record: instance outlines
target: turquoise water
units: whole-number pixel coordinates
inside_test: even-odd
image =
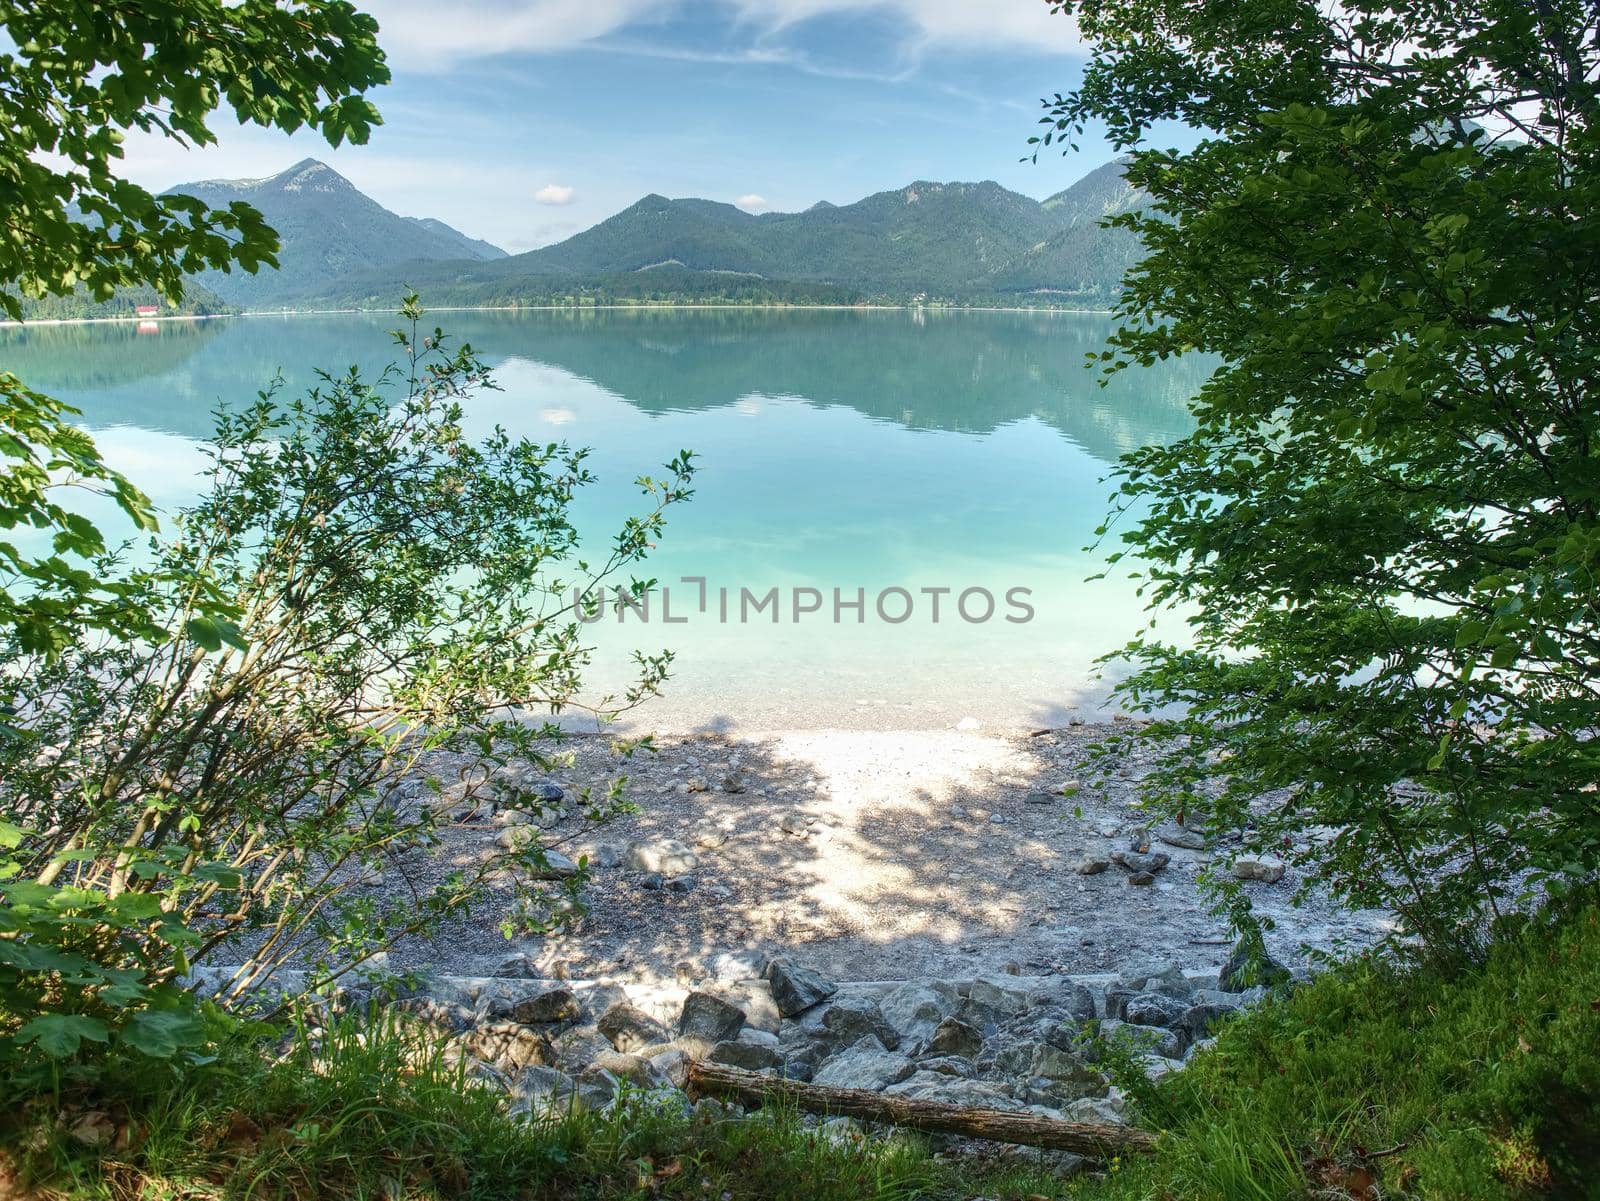
[[[628,650],[672,648],[679,656],[667,694],[636,715],[636,724],[661,728],[938,728],[973,718],[986,728],[1046,724],[1095,710],[1106,694],[1092,661],[1129,638],[1143,620],[1132,582],[1088,579],[1101,565],[1085,548],[1106,511],[1106,473],[1122,451],[1187,431],[1186,401],[1207,374],[1199,361],[1124,375],[1104,389],[1082,364],[1111,328],[1108,318],[1080,314],[869,311],[622,311],[441,314],[430,317],[483,354],[502,388],[471,401],[471,424],[589,445],[600,481],[579,507],[580,525],[596,550],[638,502],[632,481],[686,447],[700,456],[695,499],[675,512],[649,572],[670,588],[673,621],[628,619],[589,626],[597,648],[595,695],[620,684]],[[0,366],[78,407],[109,458],[169,509],[193,497],[201,439],[218,404],[243,403],[280,373],[291,390],[310,385],[314,368],[380,367],[390,359],[389,318],[309,316],[60,326],[0,330]],[[782,612],[752,607],[777,587]],[[730,590],[728,620],[721,617],[720,589]]]

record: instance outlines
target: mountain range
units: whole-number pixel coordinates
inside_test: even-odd
[[[335,287],[350,274],[417,260],[486,260],[506,257],[504,251],[486,242],[473,239],[437,219],[400,217],[365,195],[339,173],[315,159],[306,159],[278,174],[260,179],[214,180],[184,184],[169,190],[199,198],[215,208],[241,200],[255,207],[280,236],[279,270],[255,273],[206,271],[195,278],[228,303],[249,307],[280,302],[285,296]]]
[[[245,307],[390,307],[403,287],[415,287],[432,306],[594,300],[735,299],[841,303],[913,299],[1102,307],[1115,298],[1122,275],[1139,257],[1139,241],[1127,231],[1101,227],[1101,218],[1138,208],[1146,198],[1124,180],[1121,163],[1106,164],[1042,202],[991,183],[917,182],[843,206],[821,202],[801,212],[752,214],[727,203],[651,195],[565,241],[514,256],[436,220],[400,217],[373,201],[327,165],[309,159],[265,180],[204,181],[171,189],[219,205],[242,199],[256,207],[281,236],[280,269],[251,275],[204,272],[197,280],[227,302]]]

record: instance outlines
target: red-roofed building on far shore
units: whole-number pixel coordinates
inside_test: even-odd
[[[159,309],[157,305],[137,305],[135,311],[137,316],[141,318],[155,317],[158,313]]]

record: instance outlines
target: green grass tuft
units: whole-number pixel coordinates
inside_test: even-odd
[[[1600,1195],[1600,910],[1593,906],[1534,925],[1480,968],[1454,977],[1357,960],[1226,1025],[1213,1049],[1138,1097],[1141,1120],[1165,1132],[1157,1155],[1120,1161],[1102,1175],[1053,1178],[1037,1157],[939,1157],[922,1138],[886,1133],[835,1143],[796,1113],[777,1110],[742,1119],[686,1113],[636,1097],[611,1114],[571,1113],[531,1124],[506,1117],[497,1099],[405,1026],[336,1026],[316,1050],[304,1036],[274,1060],[242,1035],[225,1045],[215,1063],[181,1072],[130,1057],[114,1058],[98,1073],[43,1094],[0,1093],[0,1196],[127,1198],[375,1198],[572,1199],[670,1198],[724,1201],[895,1201],[899,1199],[1079,1197],[1089,1201],[1279,1201],[1286,1198],[1409,1198],[1505,1201]]]

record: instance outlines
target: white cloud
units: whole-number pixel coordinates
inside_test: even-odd
[[[814,17],[855,13],[889,14],[906,23],[908,39],[921,48],[951,43],[967,46],[1030,48],[1043,51],[1066,52],[1082,48],[1074,20],[1053,13],[1043,0],[786,0],[733,0],[741,19],[775,33]]]
[[[658,6],[651,0],[453,0],[444,20],[437,0],[368,0],[361,7],[379,19],[379,40],[394,64],[415,69],[445,69],[460,61],[515,51],[543,52],[569,48],[606,35],[652,13]]]
[[[535,192],[533,198],[535,202],[542,205],[557,206],[564,206],[570,204],[574,201],[576,195],[574,187],[552,183],[544,186]]]
[[[380,41],[396,66],[414,70],[445,70],[465,60],[509,53],[558,51],[597,41],[634,25],[646,25],[696,10],[714,9],[731,17],[758,45],[725,52],[730,61],[788,61],[783,48],[769,44],[791,28],[815,17],[857,14],[888,15],[904,24],[907,49],[913,53],[940,46],[1026,48],[1050,52],[1068,52],[1082,48],[1073,20],[1053,13],[1043,0],[717,0],[583,0],[453,0],[447,20],[440,20],[437,0],[366,0],[362,7],[379,19]]]
[[[768,201],[761,195],[754,193],[749,193],[739,197],[735,202],[737,207],[748,212],[755,213],[764,211],[770,207]]]

